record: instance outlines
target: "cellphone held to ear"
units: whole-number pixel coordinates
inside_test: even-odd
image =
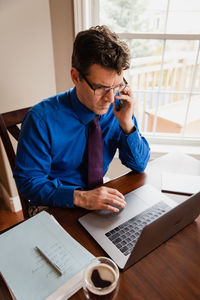
[[[120,111],[121,108],[123,104],[123,100],[120,100],[115,98],[115,102],[116,110],[119,111]],[[119,95],[121,95],[120,91],[118,94]]]

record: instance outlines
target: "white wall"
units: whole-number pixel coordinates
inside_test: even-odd
[[[49,0],[0,0],[0,66],[0,102],[1,112],[12,110],[35,104],[41,99],[53,94],[56,92],[53,53],[49,4]]]
[[[74,34],[74,28],[73,5],[73,0],[49,0],[50,4],[51,20],[51,24],[53,40],[54,60],[55,72],[56,84],[56,88],[57,92],[60,92],[70,88],[73,86],[70,73],[71,65],[71,57],[73,48]]]
[[[35,104],[45,98],[72,87],[72,83],[70,77],[71,55],[74,37],[73,10],[73,0],[0,0],[0,113],[34,105]],[[0,160],[1,164],[0,171],[0,183],[7,191],[11,199],[17,197],[17,191],[7,159],[0,143]]]

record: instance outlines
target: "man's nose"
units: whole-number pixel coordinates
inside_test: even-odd
[[[114,102],[114,98],[115,94],[114,95],[113,89],[110,89],[106,94],[104,97],[104,100],[108,102],[113,103]]]

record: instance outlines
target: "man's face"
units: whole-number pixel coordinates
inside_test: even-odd
[[[110,105],[110,104],[114,102],[114,94],[113,90],[109,90],[105,95],[101,96],[96,95],[92,89],[83,78],[75,83],[77,90],[77,95],[81,103],[89,109],[95,113],[102,115],[106,113]],[[89,68],[89,75],[85,76],[94,89],[99,88],[113,88],[124,84],[123,79],[123,71],[120,75],[114,70],[104,68],[99,65],[95,64]]]

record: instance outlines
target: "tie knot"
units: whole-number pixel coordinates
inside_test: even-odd
[[[91,124],[97,127],[99,126],[99,117],[97,115],[92,119]]]

